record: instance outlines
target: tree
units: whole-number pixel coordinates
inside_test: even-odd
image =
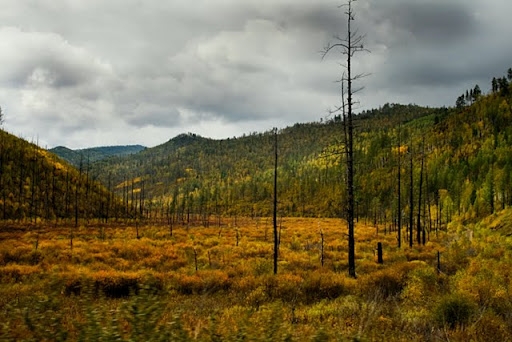
[[[509,68],[507,72],[507,77],[510,82],[512,82],[512,68]]]
[[[0,106],[0,126],[2,125],[4,121],[2,108]]]
[[[418,205],[418,210],[416,226],[417,230],[417,244],[420,245],[421,243],[421,235],[422,231],[421,222],[421,216],[422,194],[423,183],[424,161],[424,156],[425,152],[424,149],[425,139],[423,136],[422,143],[421,161],[420,176],[419,184]],[[424,227],[423,230],[424,232]]]
[[[498,79],[498,85],[502,96],[508,95],[509,93],[509,85],[507,80],[506,77],[501,77],[503,78]]]
[[[493,76],[492,83],[492,92],[495,93],[498,91],[498,81],[495,76],[494,78]]]
[[[277,226],[277,202],[278,204],[277,195],[277,178],[278,152],[277,127],[274,130],[274,178],[273,201],[273,225],[274,247],[273,261],[274,263],[274,274],[277,274],[278,268],[278,260],[279,240]]]
[[[465,107],[466,103],[464,95],[462,95],[458,97],[456,103],[456,107],[457,109],[461,109]]]
[[[481,90],[478,84],[476,84],[472,92],[472,101],[475,102],[476,102],[481,95]]]
[[[353,3],[357,0],[348,0],[346,4],[339,6],[346,8],[345,14],[347,17],[347,31],[345,37],[335,36],[336,42],[327,44],[322,53],[323,58],[332,51],[337,50],[346,56],[346,65],[344,65],[345,71],[340,81],[347,84],[347,94],[346,109],[344,100],[341,109],[344,114],[346,134],[346,144],[345,148],[347,171],[346,183],[347,191],[346,216],[348,227],[348,270],[351,277],[356,277],[355,264],[355,239],[354,234],[355,200],[354,177],[354,157],[353,150],[354,130],[352,109],[354,104],[353,100],[353,96],[355,92],[353,88],[353,82],[364,76],[361,74],[354,76],[352,72],[352,57],[358,52],[365,51],[362,43],[365,36],[358,35],[357,31],[353,31],[351,25],[355,18],[355,14],[353,8]],[[342,98],[346,95],[342,92]]]
[[[409,152],[410,162],[410,184],[409,193],[409,247],[413,246],[414,212],[414,184],[413,169],[414,171],[413,164],[412,139],[412,134],[411,137],[411,147]]]

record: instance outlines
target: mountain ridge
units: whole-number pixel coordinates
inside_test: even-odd
[[[106,158],[127,155],[137,153],[147,148],[147,147],[140,145],[113,145],[109,146],[102,146],[79,149],[73,149],[63,146],[59,146],[49,149],[48,151],[55,154],[64,159],[73,165],[79,167],[81,161],[82,163],[89,162],[95,162]]]

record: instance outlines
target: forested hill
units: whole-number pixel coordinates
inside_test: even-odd
[[[146,147],[139,145],[128,145],[124,146],[108,146],[89,148],[85,149],[73,150],[63,146],[59,146],[48,150],[77,167],[79,167],[81,162],[84,166],[84,164],[98,161],[109,157],[129,155],[137,153],[145,149]]]
[[[468,219],[480,218],[512,204],[512,143],[511,84],[502,77],[490,94],[482,95],[479,86],[458,98],[454,108],[427,108],[414,105],[387,104],[379,108],[361,113],[355,118],[356,204],[358,217],[372,217],[375,221],[396,221],[398,212],[409,222],[435,217],[437,224],[449,221],[454,214],[459,214]],[[185,216],[208,217],[212,215],[248,215],[263,216],[271,214],[274,165],[274,132],[268,131],[230,139],[212,140],[189,133],[178,136],[161,145],[132,155],[108,158],[91,164],[90,172],[121,198],[127,208],[136,209],[139,215],[164,215],[183,220]],[[279,214],[283,216],[343,216],[343,207],[345,167],[343,149],[343,125],[339,117],[323,122],[297,124],[277,132]],[[398,178],[400,178],[400,198],[398,192]]]
[[[115,200],[102,184],[91,179],[89,170],[85,168],[79,171],[54,155],[39,147],[4,131],[0,129],[0,217],[4,220],[27,221],[36,222],[41,219],[49,221],[66,219],[103,218],[117,216],[123,214],[119,201]]]
[[[193,134],[180,135],[161,145],[130,156],[111,158],[93,164],[91,171],[106,184],[110,184],[112,189],[127,202],[139,204],[142,197],[149,211],[149,206],[197,213],[249,215],[266,215],[270,213],[272,186],[274,138],[272,131],[261,133],[253,133],[243,137],[220,140],[207,139]],[[338,117],[326,122],[298,124],[279,131],[278,136],[280,210],[282,215],[338,216],[342,209],[339,203],[343,192],[342,179],[344,175],[342,157],[343,125]],[[383,150],[390,154],[396,132],[394,128],[400,124],[412,126],[433,126],[434,122],[442,120],[447,114],[447,110],[408,105],[386,104],[382,108],[362,113],[356,120],[360,139],[358,143],[361,148],[370,149],[374,155],[370,158],[365,157],[366,168],[372,168]],[[387,163],[393,163],[388,157]]]

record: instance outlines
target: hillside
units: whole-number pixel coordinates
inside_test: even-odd
[[[428,108],[412,105],[387,104],[378,109],[361,113],[356,119],[356,161],[357,215],[381,222],[396,222],[398,212],[402,213],[402,221],[410,226],[428,226],[430,230],[438,228],[449,222],[454,214],[461,215],[469,220],[477,219],[512,204],[512,194],[509,188],[512,166],[512,150],[511,99],[509,86],[486,95],[480,95],[458,104],[457,108]],[[273,170],[273,132],[269,131],[231,139],[213,140],[190,134],[183,134],[159,146],[145,150],[135,155],[111,158],[93,164],[90,170],[134,208],[138,207],[141,215],[157,215],[178,220],[207,219],[212,215],[263,216],[270,214]],[[279,213],[283,216],[339,217],[344,214],[340,202],[344,195],[343,126],[338,117],[326,122],[298,124],[278,131],[279,168],[278,173]],[[400,170],[400,206],[398,210],[398,170]]]
[[[109,146],[97,147],[75,150],[70,149],[64,146],[60,146],[50,149],[49,152],[53,153],[73,165],[79,168],[81,161],[82,164],[94,162],[107,158],[117,156],[123,156],[137,153],[145,149],[146,147],[139,145],[128,145],[124,146]]]
[[[127,201],[140,202],[141,196],[154,206],[182,215],[187,211],[198,214],[239,215],[268,215],[270,211],[271,182],[273,171],[273,132],[263,132],[241,137],[222,140],[213,140],[190,134],[183,134],[159,146],[145,150],[135,155],[109,159],[92,164],[92,171],[107,185],[109,175],[113,190]],[[341,159],[342,153],[342,124],[338,117],[323,123],[296,124],[278,132],[279,166],[279,179],[281,216],[340,216],[339,200],[343,190],[340,178],[343,174]],[[434,121],[446,115],[446,109],[435,109],[409,105],[387,105],[379,109],[362,113],[356,121],[361,140],[358,145],[368,144],[376,155],[383,148],[391,149],[393,129],[400,122],[407,123],[423,121],[425,125],[433,125]]]
[[[42,148],[14,136],[0,129],[0,217],[4,220],[29,221],[36,222],[41,219],[48,220],[74,219],[77,223],[79,219],[116,217],[121,215],[120,203],[110,194],[104,186],[90,177],[89,169],[84,168],[78,170]]]

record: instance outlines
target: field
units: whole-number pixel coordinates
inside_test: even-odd
[[[346,264],[347,257],[346,226],[341,220],[285,218],[279,222],[280,244],[278,275],[273,274],[272,251],[272,223],[270,219],[225,219],[218,225],[173,227],[135,223],[131,224],[104,225],[91,223],[77,227],[66,225],[22,225],[3,223],[0,229],[0,340],[21,340],[146,341],[155,340],[170,341],[354,341],[503,341],[512,339],[512,251],[510,238],[493,228],[501,227],[490,219],[486,222],[468,225],[453,223],[438,233],[432,231],[426,245],[397,248],[396,232],[390,233],[388,227],[376,227],[360,222],[356,227],[356,279],[348,278]],[[383,264],[378,264],[376,249],[378,241],[383,245]]]

